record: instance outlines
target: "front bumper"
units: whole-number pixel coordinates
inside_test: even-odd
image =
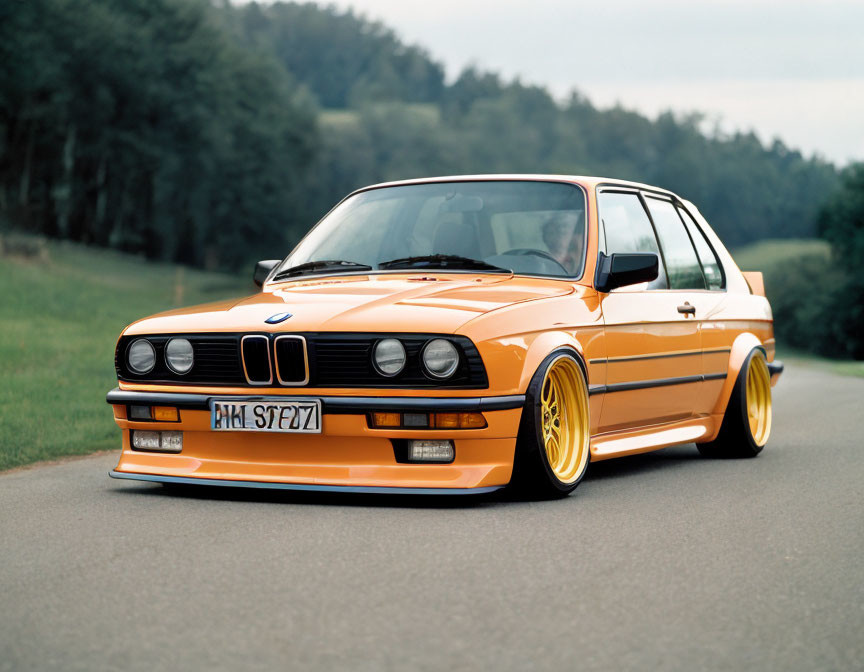
[[[506,485],[511,479],[516,439],[524,395],[501,397],[375,397],[307,395],[322,401],[322,434],[307,434],[212,431],[209,408],[210,398],[254,400],[260,395],[187,394],[115,389],[108,393],[107,400],[113,407],[115,420],[123,432],[123,452],[112,477],[175,483],[302,490],[432,494],[458,494],[488,492]],[[368,427],[367,416],[374,411],[438,412],[447,411],[482,411],[489,425],[482,429],[375,429]],[[456,450],[455,461],[449,464],[407,464],[396,462],[393,439],[453,439]],[[130,430],[183,431],[183,450],[177,454],[133,450],[130,443]],[[174,406],[179,409],[180,422],[133,421],[128,418],[128,405]]]

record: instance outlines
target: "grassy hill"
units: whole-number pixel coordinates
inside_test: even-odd
[[[250,279],[193,271],[170,265],[149,263],[132,256],[65,243],[46,243],[33,238],[6,239],[5,246],[0,243],[0,380],[0,470],[42,460],[118,447],[119,435],[104,393],[116,385],[113,357],[117,336],[125,325],[148,314],[181,306],[247,294],[255,290]]]
[[[816,366],[843,375],[864,376],[864,362],[825,358],[806,351],[812,345],[814,322],[822,318],[812,312],[817,304],[811,299],[814,291],[813,278],[819,278],[822,283],[837,282],[831,278],[838,270],[832,261],[830,245],[825,240],[811,239],[787,239],[783,240],[764,240],[733,250],[732,255],[742,270],[762,271],[765,282],[766,292],[772,305],[778,348],[778,356],[785,361]]]
[[[766,275],[774,273],[791,260],[803,257],[814,257],[826,260],[830,259],[830,246],[828,242],[820,239],[766,239],[731,251],[733,257],[741,270],[748,271],[761,271]]]

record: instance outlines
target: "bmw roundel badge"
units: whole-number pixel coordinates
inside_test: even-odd
[[[265,320],[266,323],[271,324],[277,324],[282,322],[292,317],[292,314],[287,312],[281,312],[273,315]]]

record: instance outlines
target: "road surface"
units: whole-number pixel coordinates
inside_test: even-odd
[[[572,497],[557,502],[525,503],[502,499],[417,499],[202,489],[177,493],[157,485],[107,479],[116,456],[104,455],[0,475],[0,670],[360,670],[735,670],[864,670],[864,381],[789,366],[775,393],[775,427],[769,447],[755,460],[715,461],[700,458],[693,445],[596,464]]]

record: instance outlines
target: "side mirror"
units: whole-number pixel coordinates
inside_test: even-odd
[[[601,253],[599,257],[597,271],[595,278],[595,288],[601,292],[608,292],[616,288],[651,281],[657,278],[659,274],[659,256],[655,253],[615,253],[610,256]]]
[[[275,260],[266,260],[258,261],[255,267],[253,278],[254,283],[258,286],[261,287],[270,273],[282,260],[277,259]]]

